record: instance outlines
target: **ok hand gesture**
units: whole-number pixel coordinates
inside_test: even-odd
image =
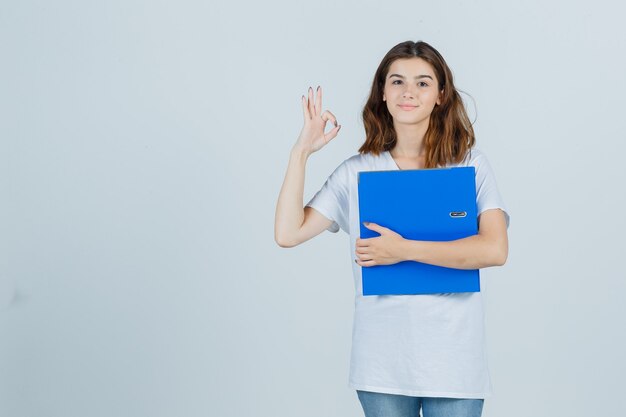
[[[336,117],[328,110],[322,112],[322,91],[320,86],[317,90],[317,102],[314,101],[312,88],[309,86],[308,95],[308,100],[302,95],[302,104],[304,119],[304,125],[297,141],[296,146],[305,151],[309,155],[319,150],[333,139],[337,134],[341,127],[337,122]],[[336,127],[324,134],[326,124],[330,119]]]

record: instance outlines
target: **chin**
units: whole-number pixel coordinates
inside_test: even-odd
[[[394,119],[397,123],[409,125],[415,125],[423,123],[429,119],[408,118],[399,117]]]

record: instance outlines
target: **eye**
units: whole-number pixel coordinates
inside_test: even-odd
[[[429,84],[423,81],[422,81],[417,84],[423,87],[428,87],[429,85]],[[400,85],[395,83],[402,83],[402,81],[400,80],[394,80],[393,82],[392,80],[392,85]]]

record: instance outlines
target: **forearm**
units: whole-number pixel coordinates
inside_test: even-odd
[[[498,266],[504,263],[502,250],[496,243],[487,239],[483,236],[478,234],[452,241],[422,241],[405,239],[403,251],[405,260],[410,260],[433,265],[459,269],[477,269],[494,266]]]
[[[309,155],[296,146],[291,151],[287,170],[277,203],[275,217],[275,240],[278,242],[285,242],[299,230],[304,220],[303,197],[306,163]]]

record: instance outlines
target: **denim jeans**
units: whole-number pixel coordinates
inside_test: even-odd
[[[366,417],[420,417],[420,407],[422,410],[422,417],[481,417],[484,399],[469,399],[426,397],[417,397],[382,393],[357,390],[358,399],[361,403]]]

